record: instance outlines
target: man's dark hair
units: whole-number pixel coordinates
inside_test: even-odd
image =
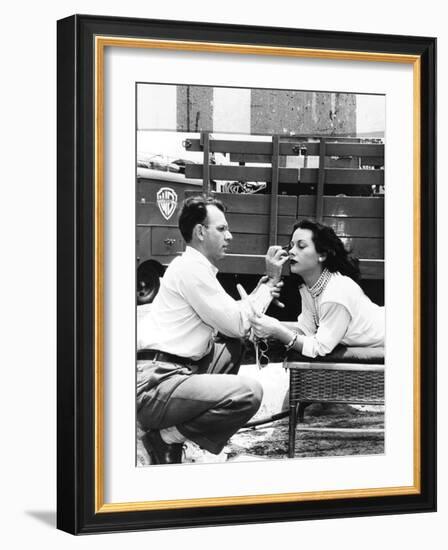
[[[193,229],[198,224],[203,224],[207,216],[207,206],[213,205],[223,212],[225,212],[225,206],[221,201],[211,196],[200,195],[187,198],[183,203],[179,216],[178,225],[181,233],[186,243],[191,242]]]

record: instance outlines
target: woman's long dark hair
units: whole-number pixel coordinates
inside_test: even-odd
[[[325,254],[326,258],[322,265],[331,272],[339,272],[343,275],[348,276],[356,282],[359,282],[360,277],[359,260],[350,254],[345,247],[343,243],[331,227],[309,220],[301,220],[294,225],[293,234],[297,228],[311,230],[313,237],[313,241],[317,252],[321,254]]]

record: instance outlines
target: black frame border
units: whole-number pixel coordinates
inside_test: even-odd
[[[57,462],[57,528],[74,534],[302,520],[436,511],[436,39],[429,37],[350,33],[344,32],[265,27],[80,15],[75,15],[57,22],[57,94],[57,180],[58,279],[57,302],[58,329],[57,424],[58,447]],[[95,317],[94,275],[95,261],[94,235],[95,225],[94,194],[95,161],[94,92],[94,40],[96,35],[238,44],[249,44],[344,51],[418,55],[421,60],[421,259],[420,327],[421,333],[421,494],[295,502],[220,506],[144,511],[95,513],[94,420],[95,416],[94,337]]]

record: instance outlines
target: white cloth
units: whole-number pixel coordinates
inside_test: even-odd
[[[368,346],[379,347],[384,346],[385,330],[384,308],[375,304],[365,295],[360,286],[351,279],[338,273],[334,273],[323,291],[317,298],[313,298],[305,285],[300,286],[300,292],[302,299],[302,312],[298,318],[298,329],[304,335],[303,342],[302,354],[309,357],[324,356],[331,352],[338,343],[348,346]]]
[[[253,293],[243,300],[237,301],[227,294],[216,278],[217,268],[212,265],[203,254],[189,246],[180,257],[174,259],[168,267],[161,281],[160,289],[148,313],[139,320],[137,328],[137,349],[150,348],[196,360],[204,356],[210,348],[212,340],[218,331],[230,337],[241,338],[247,335],[250,328],[250,318],[253,313],[251,308],[260,313],[269,305],[272,298],[268,286],[263,284]]]

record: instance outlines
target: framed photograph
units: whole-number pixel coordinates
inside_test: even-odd
[[[432,511],[436,509],[436,342],[435,116],[436,40],[432,38],[74,15],[58,22],[58,528],[76,534]]]

